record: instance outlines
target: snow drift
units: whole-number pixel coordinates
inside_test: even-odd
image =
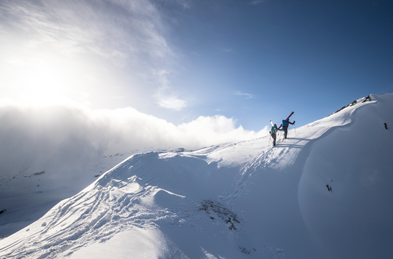
[[[276,147],[272,147],[269,136],[241,142],[212,146],[192,151],[180,149],[176,150],[134,154],[104,174],[91,185],[76,195],[57,204],[40,219],[14,234],[0,241],[0,256],[6,258],[349,258],[390,258],[393,253],[393,207],[391,202],[393,178],[392,171],[393,115],[393,94],[370,95],[371,100],[363,102],[365,98],[328,117],[289,132],[286,140],[279,139]]]

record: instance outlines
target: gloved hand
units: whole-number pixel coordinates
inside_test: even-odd
[[[293,123],[295,124],[295,120]]]

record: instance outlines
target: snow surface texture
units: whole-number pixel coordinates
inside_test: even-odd
[[[57,168],[53,165],[31,164],[21,171],[13,175],[1,175],[0,180],[0,211],[6,211],[0,214],[0,238],[10,235],[32,223],[44,215],[52,207],[62,200],[78,193],[83,189],[108,170],[137,151],[125,153],[117,154],[101,157],[101,160],[93,159],[89,159],[83,163],[78,162],[65,166],[60,162]],[[80,168],[76,167],[80,164]]]
[[[270,137],[209,147],[193,151],[180,150],[168,152],[152,152],[133,155],[104,174],[92,184],[76,195],[60,202],[38,220],[14,234],[0,241],[0,258],[7,258],[303,258],[391,258],[393,254],[393,188],[392,161],[393,155],[393,94],[370,95],[371,101],[363,102],[363,97],[354,104],[328,117],[289,132],[286,141],[279,136],[277,144],[273,149]]]

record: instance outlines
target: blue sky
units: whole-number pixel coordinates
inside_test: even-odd
[[[0,97],[28,103],[49,103],[70,102],[87,106],[93,109],[112,109],[129,107],[177,125],[195,120],[200,116],[222,115],[233,120],[247,130],[258,131],[269,124],[269,120],[278,121],[286,117],[291,111],[295,111],[293,118],[301,126],[326,116],[354,100],[372,93],[376,94],[393,92],[393,3],[389,1],[355,1],[267,0],[261,1],[201,0],[108,0],[86,1],[17,1],[4,0],[0,5]]]

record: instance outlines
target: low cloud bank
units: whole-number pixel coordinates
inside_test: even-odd
[[[41,107],[28,107],[15,104],[4,104],[0,105],[0,176],[11,175],[27,170],[31,172],[39,171],[49,167],[66,172],[79,171],[81,166],[102,156],[134,150],[183,148],[192,149],[223,143],[246,140],[263,136],[268,133],[267,127],[258,132],[244,130],[241,126],[236,128],[234,120],[223,116],[204,117],[202,116],[190,122],[181,124],[177,126],[164,120],[140,112],[133,108],[127,108],[112,110],[91,110],[73,106],[65,105]]]

